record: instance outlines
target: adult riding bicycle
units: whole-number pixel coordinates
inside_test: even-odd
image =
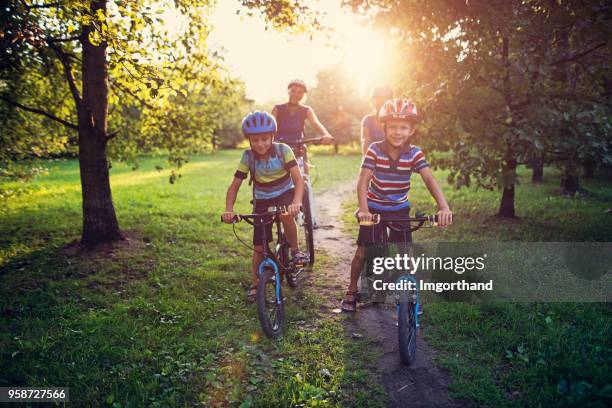
[[[393,295],[395,299],[398,319],[398,335],[400,356],[403,363],[409,367],[416,359],[416,340],[419,327],[418,317],[420,308],[420,301],[418,287],[418,283],[413,274],[405,273],[394,279],[396,283],[404,282],[409,283],[404,290],[381,294],[385,297],[389,294]],[[389,218],[383,218],[378,214],[373,214],[373,221],[359,221],[360,225],[369,226],[380,224],[384,229],[377,244],[382,245],[383,257],[389,257],[389,246],[387,241],[390,230],[400,233],[410,234],[425,225],[434,226],[438,220],[437,215],[419,215],[415,217]],[[372,287],[371,282],[367,282],[365,286]],[[410,241],[405,243],[409,245]]]
[[[263,232],[263,259],[260,263],[257,270],[258,282],[256,300],[259,319],[263,332],[270,338],[276,338],[280,336],[284,328],[284,300],[281,285],[283,276],[287,278],[287,282],[291,288],[297,287],[299,277],[304,269],[304,265],[295,263],[289,260],[290,245],[284,233],[280,216],[287,213],[286,208],[282,207],[270,207],[267,212],[256,214],[236,214],[232,220],[233,229],[237,239],[244,245],[250,248],[248,244],[241,240],[236,233],[235,226],[237,222],[244,221],[253,226],[261,224]],[[273,252],[270,248],[265,226],[274,223],[276,230],[276,242]]]

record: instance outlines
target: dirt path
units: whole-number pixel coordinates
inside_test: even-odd
[[[388,395],[390,407],[459,407],[464,406],[448,396],[448,377],[433,364],[432,358],[435,352],[419,337],[417,341],[417,359],[411,367],[407,367],[402,364],[399,356],[395,310],[393,305],[380,305],[376,306],[362,305],[356,314],[344,314],[348,332],[362,334],[377,340],[377,344],[383,354],[376,364],[376,369],[381,375],[380,380]],[[348,195],[354,194],[355,188],[354,184],[346,184],[335,190],[317,196],[316,201],[318,212],[318,224],[324,226],[315,231],[315,245],[326,250],[328,254],[338,258],[336,265],[325,272],[326,278],[317,281],[317,290],[329,300],[327,313],[337,309],[348,284],[350,262],[354,251],[356,238],[342,232],[340,227],[342,213],[341,204]],[[334,225],[334,228],[325,228],[326,225]]]

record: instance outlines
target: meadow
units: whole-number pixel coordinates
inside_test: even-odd
[[[43,161],[46,172],[28,181],[0,180],[0,385],[68,386],[74,405],[126,407],[131,406],[295,406],[385,406],[385,394],[372,379],[371,363],[379,354],[367,338],[355,343],[346,334],[342,316],[320,317],[319,308],[324,301],[308,287],[288,293],[287,332],[280,341],[269,341],[260,333],[255,307],[245,303],[244,290],[249,281],[250,250],[236,241],[231,226],[221,224],[218,217],[224,206],[225,192],[240,157],[240,151],[221,151],[191,158],[175,184],[169,184],[170,170],[161,158],[142,157],[138,170],[116,162],[110,172],[114,201],[120,223],[129,240],[91,252],[80,251],[75,243],[81,230],[81,203],[78,164],[75,160]],[[438,351],[437,360],[452,375],[451,393],[472,406],[608,406],[612,401],[612,382],[610,376],[612,311],[607,304],[434,304],[426,310],[424,338]],[[605,177],[585,180],[586,198],[566,198],[556,195],[558,175],[554,169],[546,169],[544,185],[532,185],[526,180],[517,189],[517,220],[503,221],[493,217],[500,192],[472,189],[454,190],[442,182],[449,201],[458,215],[456,225],[444,231],[426,230],[418,240],[607,241],[612,235],[612,185]],[[356,178],[360,157],[354,154],[336,156],[320,151],[315,156],[317,179],[314,190],[319,193]],[[421,182],[414,182],[413,203],[425,212],[434,208]],[[342,231],[354,233],[353,200],[344,202],[347,210]],[[333,264],[333,256],[321,252],[312,280]],[[236,210],[249,211],[250,186],[243,184]],[[236,227],[241,238],[250,242],[250,232],[245,224]],[[521,169],[521,179],[528,180],[528,170]],[[446,174],[438,169],[435,174],[443,181]]]

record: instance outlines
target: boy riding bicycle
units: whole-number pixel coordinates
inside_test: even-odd
[[[293,261],[300,262],[306,257],[298,249],[297,228],[294,217],[299,213],[304,189],[304,183],[293,152],[286,144],[273,142],[277,129],[275,117],[266,112],[254,112],[246,115],[242,122],[242,128],[244,135],[249,141],[251,149],[244,151],[238,168],[234,174],[234,178],[228,189],[226,197],[226,209],[221,216],[223,221],[227,223],[233,222],[234,216],[233,208],[240,186],[249,173],[254,184],[253,189],[253,212],[257,214],[266,212],[269,206],[287,206],[287,214],[281,215],[284,230],[290,245]],[[263,227],[255,224],[253,239],[254,248],[252,262],[252,283],[247,296],[252,302],[256,294],[258,281],[257,269],[263,258],[262,254],[263,246],[268,244],[263,241]],[[272,239],[272,223],[265,227],[268,240]]]
[[[409,99],[393,99],[385,102],[379,112],[378,118],[383,127],[385,139],[370,145],[363,159],[357,188],[359,207],[357,216],[360,222],[373,221],[373,213],[379,214],[382,219],[408,217],[410,209],[408,195],[410,188],[410,180],[412,172],[418,172],[438,206],[438,226],[443,227],[452,224],[452,213],[436,180],[420,148],[410,144],[410,139],[415,133],[415,126],[419,119],[416,107]],[[365,247],[381,241],[380,237],[386,232],[381,225],[361,226],[357,242],[358,246],[351,264],[350,284],[342,303],[342,311],[356,312],[357,283],[365,258]],[[392,231],[387,242],[411,242],[410,232],[400,232]]]

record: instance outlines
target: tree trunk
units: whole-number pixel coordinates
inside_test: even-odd
[[[531,179],[533,183],[542,183],[543,181],[543,170],[544,166],[543,161],[539,158],[533,160],[532,169],[533,170],[532,175],[532,179]]]
[[[101,243],[123,239],[118,223],[112,199],[109,176],[109,167],[106,155],[106,149],[108,140],[107,129],[108,90],[106,56],[106,42],[96,46],[90,43],[88,37],[91,30],[90,26],[84,26],[81,41],[83,58],[82,63],[82,102],[78,110],[79,159],[83,204],[83,227],[82,244],[90,247]],[[101,0],[91,2],[91,8],[94,16],[99,9],[106,13],[106,0]]]
[[[584,163],[583,164],[583,174],[582,174],[584,178],[593,178],[596,166],[596,163],[592,161],[588,161]]]
[[[514,204],[515,200],[515,189],[516,171],[517,163],[516,159],[509,159],[505,165],[503,171],[503,176],[504,180],[503,185],[503,191],[498,214],[499,217],[508,218],[515,218],[515,208]]]
[[[515,208],[514,204],[517,160],[514,151],[511,136],[507,136],[507,148],[504,159],[502,179],[502,186],[503,190],[502,197],[498,213],[498,217],[509,218],[515,218]],[[510,73],[509,44],[509,39],[505,35],[502,39],[502,61],[504,68],[504,75],[502,80],[503,84],[503,92],[506,105],[512,114],[512,93]]]
[[[581,190],[579,182],[579,178],[576,174],[567,173],[562,176],[561,181],[561,195],[573,196]]]

